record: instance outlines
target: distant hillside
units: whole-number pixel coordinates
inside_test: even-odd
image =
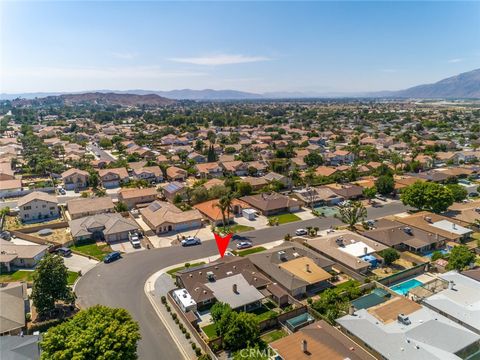
[[[155,91],[156,94],[163,96],[167,98],[181,100],[229,100],[252,99],[262,99],[263,95],[252,93],[233,90],[220,90],[206,89],[202,90],[180,89],[182,90],[162,91]]]
[[[480,98],[480,68],[472,71],[467,72],[441,80],[432,84],[421,85],[398,91],[390,91],[368,94],[371,96],[380,96],[406,98],[432,98]]]
[[[156,94],[150,94],[142,95],[123,93],[122,94],[109,92],[109,93],[94,92],[90,93],[70,94],[65,94],[53,96],[48,96],[43,98],[29,99],[21,99],[13,101],[14,105],[37,104],[61,104],[70,105],[86,103],[108,105],[131,106],[140,106],[144,105],[149,106],[161,106],[173,104],[173,100],[162,97]]]

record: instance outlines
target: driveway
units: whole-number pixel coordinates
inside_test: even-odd
[[[144,247],[138,248],[134,248],[131,243],[127,240],[126,241],[122,241],[109,244],[113,251],[119,251],[123,253],[130,253],[139,252],[146,249]]]
[[[312,213],[311,209],[304,208],[302,210],[292,213],[297,216],[302,220],[307,220],[314,219],[316,216],[312,214]]]
[[[86,307],[101,304],[108,306],[126,308],[139,324],[142,338],[139,343],[138,354],[140,359],[153,360],[159,360],[181,359],[182,356],[166,329],[162,325],[156,313],[144,292],[145,283],[150,276],[160,269],[180,263],[188,262],[218,254],[215,241],[205,241],[202,245],[184,248],[179,246],[149,250],[128,254],[118,261],[108,264],[100,263],[85,275],[81,277],[77,284],[76,291],[79,306]],[[254,231],[246,232],[241,234],[255,240],[255,246],[283,239],[286,233],[293,233],[298,227],[317,226],[321,229],[326,229],[330,226],[342,224],[337,218],[316,218],[309,220],[296,222]],[[406,207],[397,202],[385,206],[381,208],[368,208],[368,218],[373,219],[407,211]]]
[[[235,217],[234,221],[239,224],[241,225],[253,227],[257,230],[265,228],[269,226],[267,217],[263,216],[264,215],[260,215],[256,217],[255,216],[255,220],[250,220],[242,216],[243,217]]]
[[[80,255],[74,254],[72,254],[72,255],[68,257],[64,257],[64,262],[68,269],[75,272],[81,271],[83,276],[85,274],[93,268],[98,264],[98,260],[90,259],[90,260],[86,257]]]

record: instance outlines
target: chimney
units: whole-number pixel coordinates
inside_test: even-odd
[[[368,253],[368,248],[366,247],[364,247],[364,254],[367,255]]]
[[[238,289],[237,284],[234,283],[232,286],[232,289],[235,294],[239,293],[238,292]]]
[[[305,266],[305,270],[308,274],[310,272],[310,268],[308,262]]]
[[[456,229],[456,224],[454,223],[452,223],[452,228],[455,229]]]
[[[304,338],[301,343],[301,348],[302,352],[307,353],[308,351],[307,346],[307,342]]]
[[[448,284],[448,288],[449,290],[453,290],[454,289],[454,285],[455,285],[453,281],[449,281]]]
[[[353,305],[350,305],[348,310],[348,314],[353,316],[355,311],[355,309]]]

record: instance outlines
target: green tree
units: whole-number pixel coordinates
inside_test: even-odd
[[[383,175],[379,177],[378,177],[375,183],[375,187],[377,188],[378,193],[382,194],[383,195],[387,195],[391,194],[394,190],[395,183],[394,180],[393,176],[387,175]]]
[[[417,181],[417,182],[407,187],[402,191],[401,198],[402,202],[406,205],[409,205],[418,209],[431,211],[437,213],[443,212],[454,203],[454,198],[450,189],[442,185],[431,182],[423,182]]]
[[[475,255],[469,250],[467,246],[463,245],[455,246],[451,251],[448,258],[448,262],[447,269],[450,270],[459,270],[459,271],[464,269],[472,263],[475,259]]]
[[[128,207],[126,203],[122,201],[118,201],[116,205],[115,206],[115,211],[118,212],[124,212],[128,211]]]
[[[232,312],[228,328],[223,337],[223,340],[226,348],[233,351],[254,345],[258,341],[259,333],[258,320],[254,314],[243,312]]]
[[[66,359],[87,360],[91,359],[104,360],[130,360],[137,359],[137,344],[141,337],[138,324],[134,321],[125,309],[119,309],[96,305],[78,313],[72,319],[50,329],[44,334],[40,345],[42,349],[41,359]]]
[[[377,188],[375,186],[368,188],[364,188],[363,191],[363,196],[369,200],[369,204],[374,197],[375,199],[375,195],[377,194]]]
[[[246,182],[240,181],[236,183],[236,190],[239,196],[246,196],[251,194],[253,190],[253,188],[251,184]]]
[[[455,202],[459,202],[467,198],[468,192],[465,188],[459,184],[449,184],[445,186],[451,191]]]
[[[385,265],[390,265],[395,261],[399,259],[400,257],[399,253],[394,249],[392,248],[388,248],[380,252],[380,255],[384,260]]]
[[[310,167],[316,167],[323,164],[323,158],[320,154],[316,152],[314,152],[307,154],[304,158],[304,162]]]
[[[348,225],[349,229],[353,229],[356,223],[361,222],[365,220],[367,216],[367,211],[365,207],[362,203],[358,201],[348,203],[339,206],[339,213],[341,221]]]
[[[111,148],[113,144],[111,140],[107,138],[101,138],[98,143],[101,148],[107,149]]]
[[[73,302],[74,300],[74,296],[68,284],[68,271],[65,265],[62,257],[48,253],[44,257],[39,263],[33,277],[33,284],[31,297],[34,305],[37,311],[42,317],[50,314],[55,308],[56,301]]]
[[[198,186],[192,190],[191,197],[192,204],[196,204],[207,201],[209,198],[209,194],[208,190],[204,187],[202,186]]]
[[[99,185],[100,181],[100,180],[99,176],[97,172],[91,171],[89,174],[88,182],[89,184],[93,189],[97,189]]]

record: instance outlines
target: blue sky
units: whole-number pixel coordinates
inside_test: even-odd
[[[0,3],[1,69],[0,92],[73,91],[100,89],[143,89],[166,90],[182,88],[234,89],[257,92],[272,91],[315,91],[319,92],[392,90],[434,81],[480,67],[480,2],[303,2],[299,1],[265,2],[199,2],[127,1],[41,2],[13,1]]]

